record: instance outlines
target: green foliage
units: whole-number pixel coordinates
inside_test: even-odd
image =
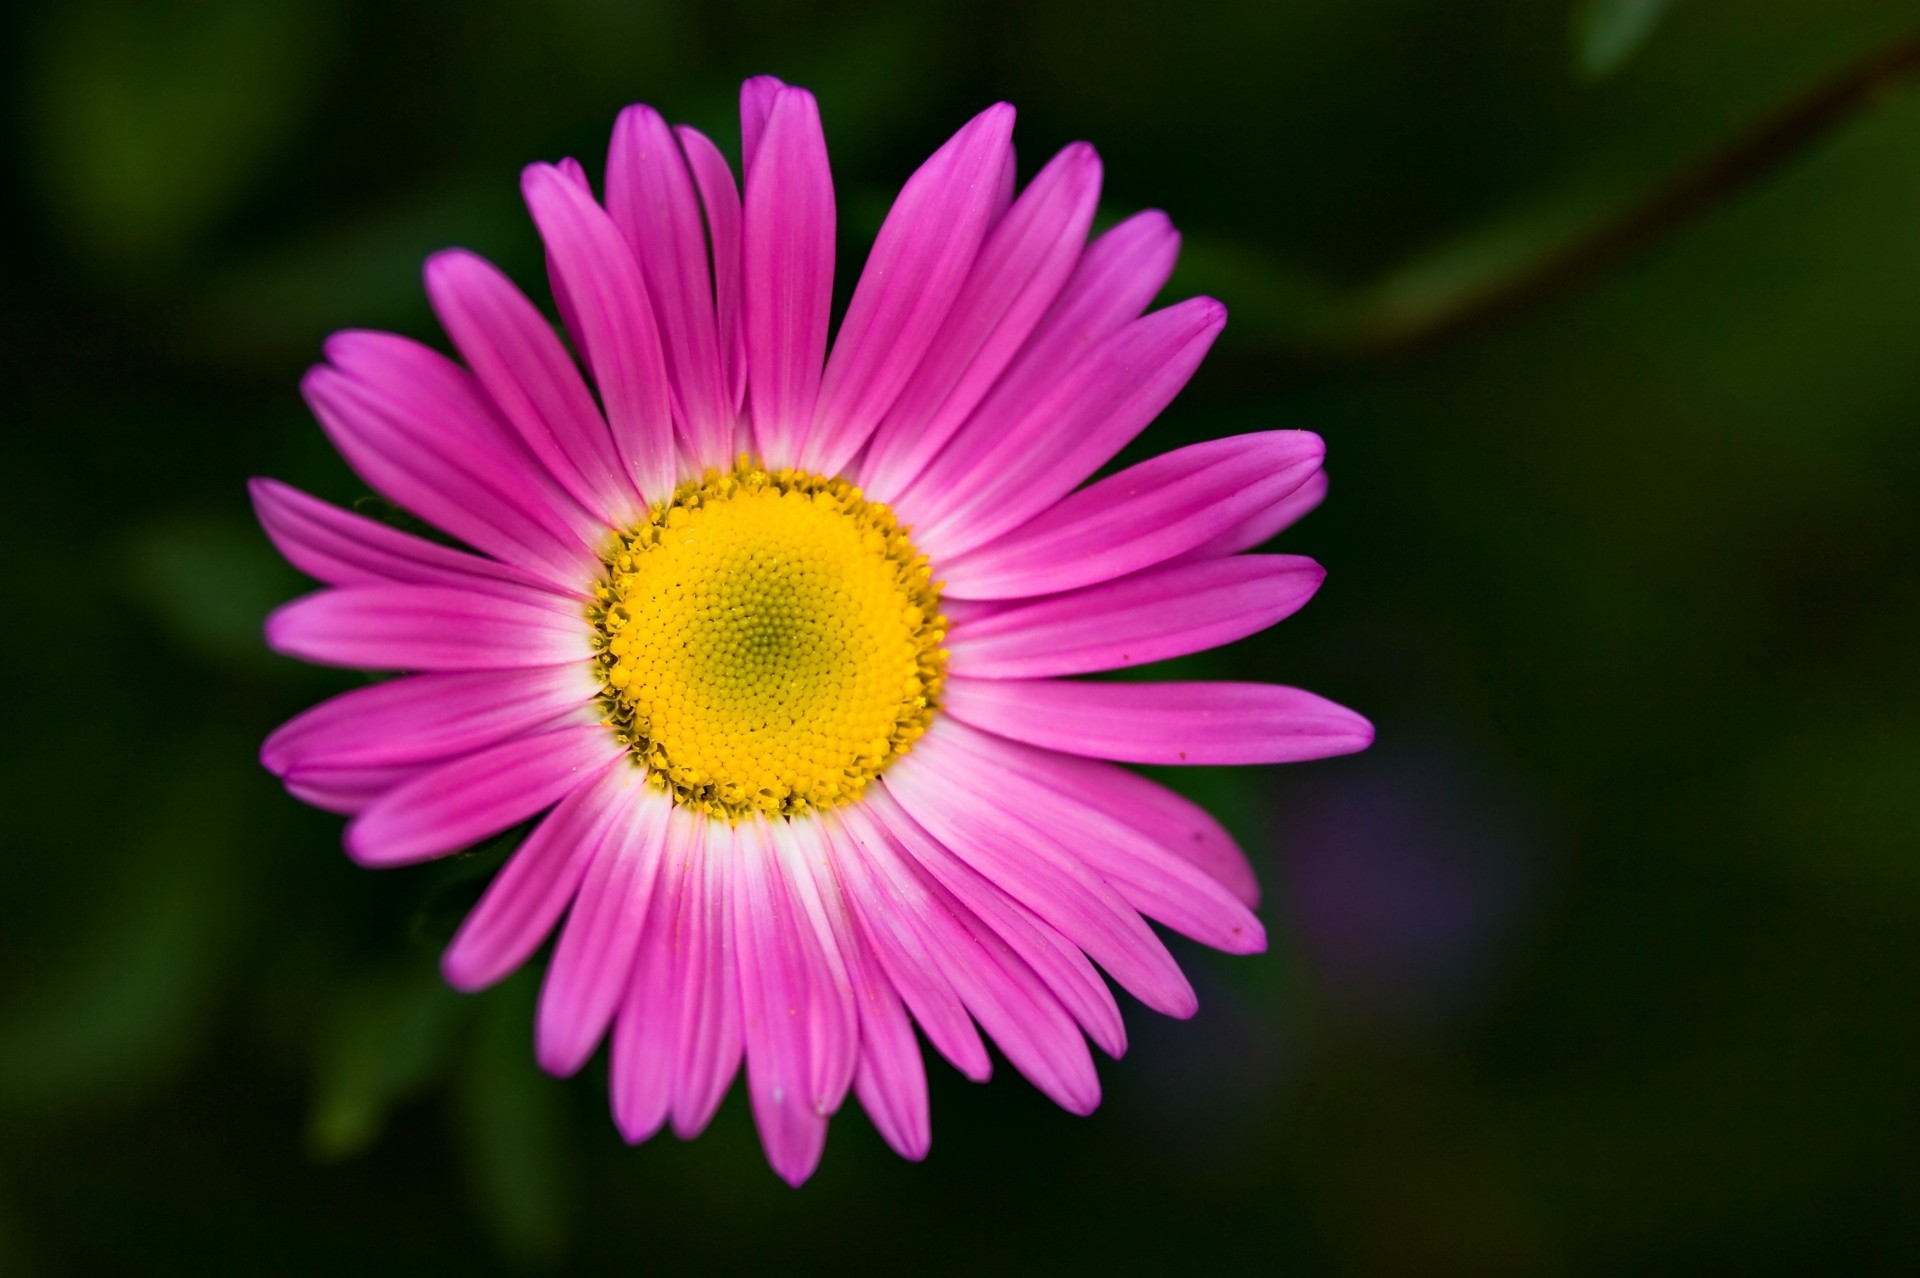
[[[1670,8],[1671,0],[1576,0],[1572,20],[1572,33],[1576,65],[1583,75],[1595,79],[1606,77],[1617,71],[1640,49]]]

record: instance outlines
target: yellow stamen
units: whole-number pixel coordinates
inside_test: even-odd
[[[937,709],[944,669],[946,624],[928,565],[885,505],[868,502],[849,481],[789,470],[768,472],[744,457],[732,471],[684,484],[609,549],[593,608],[603,708],[618,736],[678,803],[733,821],[756,812],[789,816],[849,801],[923,734]]]

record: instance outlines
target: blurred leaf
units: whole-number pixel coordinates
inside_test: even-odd
[[[232,756],[219,742],[208,741],[146,754],[150,774],[127,807],[132,820],[100,849],[94,880],[100,886],[90,909],[73,921],[71,950],[42,964],[0,1017],[0,1109],[35,1114],[117,1100],[183,1064],[199,1034],[235,931],[236,855],[248,808],[231,784]]]
[[[205,517],[184,516],[131,537],[131,569],[126,578],[129,591],[148,608],[174,640],[197,655],[228,667],[238,661],[266,666],[274,660],[260,636],[266,613],[300,590],[302,578],[280,560],[263,534],[249,525]]]
[[[323,9],[309,2],[87,0],[44,8],[37,49],[28,64],[36,70],[30,115],[45,195],[60,226],[106,267],[139,268],[163,262],[204,234],[238,199],[308,109],[316,85]]]
[[[460,998],[441,982],[436,968],[421,963],[400,975],[371,978],[346,990],[325,1033],[308,1130],[308,1148],[317,1158],[343,1160],[362,1151],[377,1139],[392,1107],[419,1093],[443,1068],[461,1007]]]
[[[1572,35],[1576,65],[1581,73],[1591,79],[1601,79],[1619,70],[1647,39],[1669,8],[1671,0],[1577,0],[1572,16]]]
[[[526,1264],[549,1265],[559,1261],[567,1242],[570,1174],[560,1087],[535,1066],[529,1041],[533,1007],[531,974],[524,973],[482,1000],[476,1034],[456,1087],[457,1116],[467,1149],[471,1186],[483,1220],[506,1254]]]

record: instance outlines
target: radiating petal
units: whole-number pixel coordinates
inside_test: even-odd
[[[703,134],[685,125],[674,128],[699,192],[712,257],[716,328],[719,352],[732,415],[738,414],[744,402],[746,370],[741,291],[742,200],[732,171],[714,143]],[[709,464],[724,466],[732,457],[725,454]]]
[[[776,92],[746,170],[743,216],[743,294],[750,412],[761,460],[776,468],[796,464],[799,446],[814,412],[826,346],[834,263],[835,201],[825,142],[813,95],[788,86]]]
[[[1292,493],[1170,561],[1180,563],[1234,555],[1261,545],[1298,521],[1321,504],[1327,494],[1327,477],[1324,469],[1316,472]]]
[[[336,448],[373,489],[410,512],[501,561],[522,569],[564,590],[577,590],[597,573],[597,556],[589,546],[595,521],[559,490],[497,419],[468,374],[423,347],[378,333],[335,334],[326,347],[334,365],[314,367],[302,381],[302,394]]]
[[[675,1134],[688,1140],[706,1127],[739,1068],[744,1047],[740,987],[734,956],[737,946],[734,918],[735,883],[741,856],[733,830],[698,813],[676,807],[669,829],[670,854],[687,861],[674,944],[673,990],[680,1014],[672,1121]]]
[[[756,157],[776,101],[781,91],[787,87],[784,82],[771,75],[761,75],[744,80],[740,94],[743,171],[750,170]]]
[[[696,846],[691,852],[679,835],[687,828],[668,814],[668,849],[658,870],[624,998],[617,1013],[609,1052],[610,1100],[616,1125],[629,1144],[648,1140],[666,1121],[672,1109],[679,1056],[678,1043],[683,1007],[701,1002],[701,989],[678,985],[677,951],[686,943],[680,925],[686,879],[700,872]]]
[[[383,795],[419,775],[437,763],[420,765],[310,765],[290,770],[281,777],[288,793],[302,801],[326,811],[349,816],[359,813]]]
[[[622,801],[631,778],[618,766],[603,771],[595,781],[575,788],[533,830],[496,875],[441,957],[442,974],[456,989],[471,992],[497,983],[524,963],[547,938],[573,898],[595,853],[595,834],[603,828],[608,811]]]
[[[945,592],[957,598],[1012,598],[1055,593],[1108,580],[1158,564],[1229,529],[1295,491],[1318,467],[1324,450],[1319,437],[1304,431],[1281,431],[1238,436],[1182,448],[1130,467],[1076,492],[1015,531],[941,565]]]
[[[669,386],[661,343],[636,260],[612,220],[581,186],[550,165],[534,164],[522,172],[522,191],[571,309],[628,482],[644,501],[662,500],[672,492],[677,474]]]
[[[430,770],[385,794],[348,823],[345,840],[348,854],[364,865],[389,866],[430,859],[453,852],[504,830],[551,806],[625,756],[624,749],[604,727],[592,724],[518,738]]]
[[[600,822],[583,837],[591,846],[591,860],[550,963],[538,1006],[535,1031],[536,1057],[542,1068],[562,1077],[578,1071],[598,1045],[628,984],[664,848],[669,803],[657,792],[649,790],[642,769],[630,766],[608,769],[619,786],[608,795]]]
[[[1370,745],[1374,733],[1366,718],[1305,690],[1268,684],[1187,682],[1162,683],[984,680],[950,677],[946,684],[945,707],[955,719],[985,731],[1052,750],[1125,762],[1167,764],[1238,764],[1295,762],[1351,753]]]
[[[1004,421],[973,421],[897,503],[901,516],[915,528],[917,544],[937,558],[960,554],[1022,524],[1066,495],[1113,457],[1170,403],[1195,371],[1225,323],[1225,309],[1209,298],[1195,298],[1135,320],[1110,335],[1049,386],[1046,392]]]
[[[635,104],[622,112],[615,124],[608,161],[606,185],[606,207],[638,261],[661,336],[683,428],[683,442],[697,466],[723,465],[730,461],[734,414],[722,367],[706,232],[694,181],[673,131],[653,108]]]
[[[493,265],[466,250],[448,250],[429,257],[425,270],[426,289],[440,322],[497,408],[529,450],[574,499],[609,525],[629,526],[643,508],[626,474],[608,427],[571,357],[537,308]]]
[[[996,931],[971,912],[948,889],[893,843],[890,829],[918,828],[896,807],[881,821],[878,813],[857,807],[846,810],[845,826],[875,876],[903,891],[913,884],[932,898],[924,918],[926,936],[968,1009],[1017,1070],[1058,1105],[1076,1114],[1090,1113],[1100,1102],[1100,1084],[1080,1028],[1054,992]]]
[[[869,869],[860,847],[834,816],[822,820],[832,849],[833,868],[845,888],[847,906],[873,956],[935,1048],[968,1078],[981,1082],[991,1075],[991,1062],[962,1000],[945,974],[940,948],[925,935],[934,926],[929,913],[942,908],[930,890],[917,876],[901,875],[885,878]]]
[[[1048,785],[1048,753],[970,729],[951,719],[935,723],[927,738],[940,742],[935,760],[964,792],[995,794],[1001,807],[1071,850],[1140,913],[1201,943],[1232,953],[1255,953],[1266,948],[1264,928],[1248,907],[1212,877],[1127,824],[1094,795],[1083,801],[1066,786]]]
[[[527,670],[414,675],[352,690],[320,703],[289,721],[269,736],[261,750],[261,762],[278,776],[302,767],[414,765],[468,753],[555,721],[591,705],[598,685],[585,662]]]
[[[809,470],[835,475],[855,456],[914,372],[955,303],[995,213],[999,178],[1011,148],[1014,109],[1003,102],[980,113],[935,153],[906,181],[878,234],[841,325],[823,375],[817,405],[800,457]]]
[[[1077,143],[1063,150],[1037,175],[988,236],[956,302],[926,356],[879,427],[861,467],[861,484],[879,500],[892,502],[977,407],[1058,296],[1081,254],[1098,199],[1102,169],[1092,147]]]
[[[978,802],[974,796],[986,792],[968,785],[969,771],[946,739],[929,735],[887,772],[887,790],[926,831],[1045,920],[1101,966],[1115,980],[1152,1009],[1182,1019],[1198,1008],[1193,990],[1164,945],[1134,909],[1072,851],[1010,809]]]
[[[276,651],[315,663],[373,670],[475,671],[525,668],[588,661],[591,656],[589,623],[578,604],[531,590],[516,598],[445,587],[378,585],[327,589],[284,604],[265,620],[266,643]]]
[[[1108,670],[1154,662],[1213,648],[1268,628],[1303,606],[1324,579],[1324,570],[1309,558],[1282,555],[1242,555],[1150,569],[1095,586],[1006,607],[974,620],[953,623],[947,641],[950,669],[971,678],[1020,679]]]
[[[249,492],[259,520],[277,550],[297,569],[329,585],[404,584],[450,586],[487,593],[522,594],[526,588],[552,589],[537,576],[495,561],[447,547],[329,504],[277,481],[258,477],[248,481]],[[585,579],[571,584],[571,592],[584,595]]]
[[[1125,1052],[1126,1034],[1116,1001],[1085,952],[1044,914],[1046,903],[1027,901],[977,867],[916,820],[888,786],[871,788],[863,800],[897,845],[995,935],[1034,971],[1087,1033],[1107,1054],[1117,1057]]]

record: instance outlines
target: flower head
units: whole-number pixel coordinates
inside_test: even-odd
[[[1194,993],[1144,918],[1232,953],[1264,948],[1252,871],[1221,827],[1200,808],[1115,763],[1260,763],[1315,758],[1365,747],[1366,720],[1307,692],[1261,684],[1089,682],[1067,678],[1193,653],[1264,629],[1304,604],[1323,574],[1300,556],[1243,554],[1319,502],[1321,442],[1306,431],[1260,432],[1181,449],[1088,483],[1179,391],[1224,323],[1223,307],[1201,298],[1142,314],[1170,274],[1178,239],[1163,215],[1143,212],[1088,242],[1101,171],[1090,147],[1068,146],[1015,196],[1010,106],[983,111],[913,174],[886,220],[828,352],[835,212],[824,138],[812,95],[763,76],[742,89],[743,188],[709,139],[635,106],[617,121],[601,200],[572,161],[523,174],[565,339],[497,269],[459,250],[429,260],[426,289],[464,365],[391,334],[338,333],[302,387],[325,432],[373,490],[471,547],[457,550],[352,514],[266,479],[252,485],[260,520],[285,557],[328,587],[276,611],[266,630],[275,649],[323,664],[409,673],[323,702],[271,735],[262,759],[300,799],[349,815],[347,851],[373,867],[438,858],[540,816],[445,952],[446,978],[466,990],[502,979],[559,929],[536,1017],[536,1054],[553,1073],[574,1072],[610,1037],[613,1116],[628,1139],[702,1130],[744,1060],[753,1112],[774,1169],[797,1184],[817,1166],[829,1119],[852,1089],[894,1149],[921,1158],[930,1142],[925,1076],[912,1025],[967,1077],[988,1075],[983,1030],[1022,1074],[1070,1111],[1088,1112],[1100,1096],[1087,1039],[1117,1057],[1126,1039],[1105,974],[1155,1010],[1190,1016]]]

